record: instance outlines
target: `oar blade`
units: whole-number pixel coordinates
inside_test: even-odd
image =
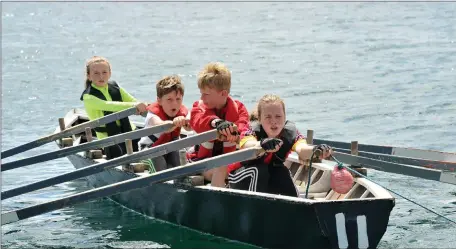
[[[184,176],[198,173],[209,169],[236,162],[243,161],[255,158],[261,149],[255,148],[251,148],[226,154],[177,167],[165,170],[145,177],[135,178],[121,182],[94,189],[67,197],[45,203],[5,213],[1,215],[3,225],[11,223],[45,213],[66,207],[81,203],[95,199],[112,196],[112,195],[145,187],[158,183]]]
[[[368,145],[370,144],[358,144],[358,150],[361,151],[371,152],[383,154],[391,154],[393,148],[390,146]],[[313,144],[317,145],[322,144],[326,144],[332,147],[334,147],[344,149],[351,149],[351,143],[321,139],[313,139]]]
[[[456,185],[456,173],[452,172],[442,172],[441,176],[439,180],[441,182],[447,183],[449,184]]]

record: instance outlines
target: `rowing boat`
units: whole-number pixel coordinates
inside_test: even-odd
[[[330,176],[335,162],[313,163],[308,199],[303,198],[306,187],[308,170],[300,164],[296,155],[292,153],[286,162],[295,180],[296,185],[302,194],[300,198],[207,186],[196,180],[202,176],[188,176],[191,181],[181,182],[169,181],[111,196],[110,199],[128,208],[144,215],[221,237],[265,248],[376,248],[387,228],[390,214],[395,204],[395,199],[387,190],[364,178],[356,178],[352,189],[346,194],[335,193],[330,187]],[[90,186],[96,188],[131,179],[145,176],[150,174],[147,170],[135,172],[126,167],[121,165],[86,177]],[[87,152],[80,152],[67,157],[77,170],[78,169],[107,161],[104,156],[97,158]],[[68,128],[89,121],[86,113],[79,109],[72,109],[65,117],[65,127]],[[72,146],[88,142],[83,132],[72,137]],[[61,149],[64,145],[60,139],[57,144]],[[136,124],[140,129],[142,124]]]

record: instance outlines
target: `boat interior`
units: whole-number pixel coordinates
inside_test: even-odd
[[[336,165],[334,161],[328,161],[324,160],[323,162],[313,162],[312,164],[308,199],[319,201],[338,201],[355,199],[384,198],[393,198],[391,194],[383,188],[365,178],[354,175],[354,183],[350,191],[345,194],[338,193],[331,189],[330,184],[331,172]],[[285,164],[290,170],[295,184],[300,193],[300,197],[304,198],[308,182],[309,166],[309,162],[302,164],[299,162],[297,154],[293,152],[288,158]],[[88,117],[84,111],[80,109],[74,109],[65,115],[65,129],[88,121]],[[135,174],[140,177],[150,174],[147,166],[141,163],[133,163],[128,166],[116,166],[118,170],[128,171]],[[80,133],[68,138],[63,139],[57,142],[60,147],[74,146],[79,144],[86,143],[88,139],[85,133]],[[97,163],[105,162],[106,158],[101,149],[83,152],[83,156],[93,159]],[[214,188],[209,186],[205,186],[203,177],[200,175],[189,176],[187,183],[195,187]],[[183,131],[181,137],[190,136],[194,134]],[[143,124],[132,121],[139,128],[143,127]],[[92,128],[93,139],[96,139],[94,130]],[[61,128],[56,128],[55,132],[59,132]],[[173,181],[168,182],[173,184]]]

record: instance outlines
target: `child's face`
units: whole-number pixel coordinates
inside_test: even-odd
[[[285,114],[283,110],[283,107],[281,103],[268,103],[266,104],[262,104],[261,109],[260,123],[265,131],[269,137],[278,137],[281,132],[285,124]]]
[[[201,97],[201,99],[206,106],[210,109],[217,108],[217,109],[221,109],[226,104],[227,92],[226,90],[218,91],[218,90],[214,88],[209,88],[208,87],[200,89]]]
[[[106,62],[98,62],[100,63],[95,63],[91,65],[90,64],[89,70],[88,79],[97,86],[100,87],[105,87],[108,82],[111,76],[111,74],[109,66]]]
[[[161,105],[166,114],[170,117],[175,117],[181,106],[182,105],[183,97],[181,93],[177,91],[173,91],[169,93],[164,95],[160,98],[156,98],[160,106]]]

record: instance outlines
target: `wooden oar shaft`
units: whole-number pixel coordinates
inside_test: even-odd
[[[152,175],[128,180],[87,191],[49,202],[5,213],[1,215],[2,225],[14,222],[38,215],[91,200],[109,196],[128,191],[149,186],[158,183],[163,182],[188,175],[199,173],[209,169],[236,162],[243,161],[255,158],[260,150],[257,148],[250,148],[206,159],[185,165],[161,171]]]
[[[88,127],[93,128],[110,123],[125,117],[132,115],[136,113],[136,106],[122,111],[111,114],[96,120],[86,122],[57,133],[46,136],[36,140],[16,147],[5,151],[1,152],[1,158],[3,159],[23,152],[40,146],[53,141],[66,137],[79,133],[84,132],[85,128]]]
[[[374,145],[362,144],[358,144],[358,150],[361,151],[372,152],[384,154],[391,154],[392,150],[392,146],[382,146]],[[351,150],[351,143],[336,141],[320,139],[314,139],[314,144],[317,145],[322,144],[326,144],[332,147],[340,148],[344,149]]]
[[[428,168],[443,170],[454,171],[456,170],[456,162],[452,162],[438,161],[424,159],[414,158],[405,157],[392,155],[360,151],[359,150],[358,155],[363,157],[396,163],[410,165],[418,166]],[[336,151],[348,154],[350,154],[350,150],[339,148],[333,147],[333,150]]]
[[[383,154],[399,156],[403,157],[412,158],[435,161],[456,162],[456,153],[427,150],[422,149],[401,147],[387,146],[364,144],[358,144],[358,150],[371,153]],[[314,139],[314,144],[327,144],[333,147],[349,150],[351,149],[351,143],[321,139]]]
[[[93,165],[78,169],[74,171],[40,181],[27,185],[22,186],[17,188],[4,191],[1,194],[1,200],[7,199],[16,196],[54,185],[84,177],[101,172],[107,169],[128,163],[144,159],[153,158],[158,156],[167,154],[167,153],[207,141],[216,139],[217,135],[216,129],[193,136],[177,140],[164,144],[141,151],[135,153],[131,155],[124,155],[120,157],[112,159],[106,162]]]
[[[425,168],[416,166],[401,164],[389,162],[358,156],[348,154],[335,151],[333,154],[338,160],[344,163],[352,165],[362,165],[363,167],[376,169],[376,170],[400,174],[404,175],[417,177],[425,179],[448,183],[456,185],[456,179],[455,175],[448,172],[444,172],[440,170],[430,169]]]
[[[21,167],[55,159],[63,157],[83,151],[87,151],[93,149],[109,146],[125,142],[126,139],[136,139],[142,137],[148,136],[153,134],[163,132],[169,129],[174,125],[171,124],[165,124],[152,127],[137,130],[117,135],[94,141],[87,143],[65,148],[55,151],[38,155],[23,159],[11,162],[5,163],[1,165],[1,172]]]

